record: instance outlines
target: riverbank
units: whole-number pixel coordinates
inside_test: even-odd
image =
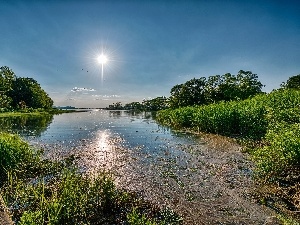
[[[0,117],[18,117],[26,115],[36,116],[48,114],[54,115],[57,114],[68,113],[79,112],[75,110],[70,110],[52,109],[47,110],[41,109],[43,110],[35,109],[23,109],[25,110],[20,110],[10,111],[0,112]],[[83,109],[82,112],[84,112]]]
[[[298,213],[299,211],[299,184],[300,180],[299,176],[300,148],[300,91],[296,90],[278,90],[268,94],[260,95],[243,101],[227,102],[218,103],[204,106],[187,107],[171,110],[171,109],[158,112],[156,117],[159,122],[166,125],[180,129],[189,129],[195,132],[213,133],[235,138],[244,144],[251,156],[251,158],[255,163],[255,172],[256,178],[264,188],[265,191],[258,192],[257,196],[260,202],[274,209],[282,215],[290,216],[297,220],[300,220]]]

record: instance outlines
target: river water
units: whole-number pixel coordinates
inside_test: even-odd
[[[76,162],[81,170],[85,172],[94,172],[100,170],[106,170],[113,174],[117,186],[137,193],[146,199],[162,207],[169,207],[181,215],[185,224],[277,224],[270,210],[254,203],[249,195],[253,185],[251,177],[252,164],[239,150],[239,146],[225,139],[201,137],[195,135],[177,132],[157,124],[150,113],[135,113],[122,111],[92,110],[84,112],[67,113],[59,115],[33,117],[29,116],[12,118],[0,118],[0,125],[2,130],[18,133],[25,138],[33,145],[45,149],[45,158],[58,159],[72,155],[76,156]]]

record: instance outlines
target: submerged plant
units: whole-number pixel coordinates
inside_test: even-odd
[[[95,176],[90,176],[79,172],[77,168],[70,162],[73,158],[60,162],[54,162],[47,160],[42,160],[41,153],[33,149],[24,141],[15,135],[1,133],[0,138],[1,168],[2,182],[1,191],[1,195],[10,211],[16,224],[25,225],[29,224],[34,225],[49,224],[53,225],[68,224],[127,224],[134,220],[134,224],[170,224],[171,218],[163,217],[163,211],[144,201],[132,193],[117,189],[110,174],[99,171]],[[139,211],[138,216],[136,216],[134,209]],[[180,219],[177,223],[171,224],[180,224]]]

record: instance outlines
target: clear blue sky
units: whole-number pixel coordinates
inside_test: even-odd
[[[141,101],[150,97],[169,96],[170,89],[176,84],[182,83],[192,78],[227,73],[237,74],[240,69],[249,70],[258,75],[261,82],[266,85],[264,91],[271,91],[291,76],[300,74],[300,2],[287,0],[253,1],[249,0],[223,1],[157,1],[76,1],[68,0],[30,1],[0,0],[0,66],[8,66],[20,77],[34,77],[54,100],[55,105],[71,105],[83,107],[103,107],[117,101],[126,102]],[[101,76],[101,67],[96,58],[103,50],[110,61],[104,65],[104,78],[102,83]]]

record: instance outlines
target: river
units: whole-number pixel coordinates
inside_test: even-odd
[[[182,216],[185,224],[277,224],[272,211],[255,203],[251,197],[251,193],[254,183],[252,179],[252,163],[248,160],[246,155],[240,152],[240,147],[228,139],[217,136],[200,136],[175,131],[157,124],[150,113],[135,113],[122,111],[92,110],[84,112],[68,113],[45,117],[35,117],[27,116],[23,118],[0,118],[1,129],[7,131],[18,133],[25,138],[33,145],[45,149],[45,158],[58,159],[74,155],[79,168],[84,172],[91,173],[101,170],[105,170],[112,173],[117,186],[134,192],[146,199],[162,207],[169,207]]]

